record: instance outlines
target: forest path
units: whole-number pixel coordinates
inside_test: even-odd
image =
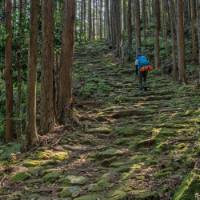
[[[138,91],[138,84],[129,65],[124,66],[117,64],[107,49],[103,44],[91,44],[76,51],[75,62],[74,86],[77,97],[76,108],[76,113],[83,127],[75,127],[73,131],[67,129],[60,139],[53,145],[39,148],[28,155],[15,156],[9,167],[2,160],[2,168],[0,172],[0,199],[42,199],[89,200],[124,200],[128,199],[141,200],[171,200],[177,187],[193,168],[198,156],[199,146],[198,140],[199,136],[200,111],[199,107],[200,97],[200,91],[192,86],[182,86],[175,83],[162,76],[156,71],[151,74],[149,78],[150,91],[146,92]],[[190,193],[190,200],[195,199],[194,194]]]

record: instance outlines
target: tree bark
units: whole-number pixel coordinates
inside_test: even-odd
[[[198,46],[199,52],[198,56],[199,66],[200,68],[200,0],[197,0],[197,20],[198,34]]]
[[[134,0],[135,8],[135,23],[136,39],[136,54],[137,56],[139,52],[139,48],[141,48],[141,28],[140,13],[140,1],[138,0]]]
[[[176,23],[175,6],[173,0],[168,0],[169,13],[170,17],[170,24],[172,40],[172,52],[173,68],[172,75],[174,80],[178,80],[178,75],[177,58],[177,52],[176,54],[177,45],[176,28]]]
[[[30,35],[29,56],[29,61],[28,82],[28,100],[27,125],[26,136],[28,145],[33,145],[37,143],[38,142],[38,138],[36,120],[37,116],[36,107],[36,95],[37,67],[37,54],[38,46],[37,42],[38,34],[38,26],[39,6],[39,2],[34,0],[31,0],[30,27]]]
[[[40,123],[41,133],[45,134],[49,132],[54,126],[55,120],[54,112],[53,93],[53,77],[54,55],[54,28],[53,11],[53,0],[42,0],[42,27],[43,37],[42,58],[42,70],[41,91],[41,101],[40,108],[41,112],[40,119]]]
[[[177,22],[177,30],[178,48],[178,59],[179,77],[179,81],[182,82],[186,83],[185,66],[185,49],[184,32],[184,0],[178,0],[177,3],[177,15],[178,13]]]
[[[75,11],[75,0],[65,0],[64,5],[64,23],[62,39],[61,62],[60,60],[61,65],[60,70],[60,94],[59,103],[60,112],[59,122],[62,123],[67,123],[72,117],[72,70],[73,58],[74,38],[74,31]]]
[[[128,49],[129,53],[128,56],[128,60],[130,61],[132,57],[132,39],[133,41],[132,32],[133,32],[132,27],[132,8],[131,10],[132,6],[132,1],[130,0],[128,0],[128,21],[127,19],[128,23],[128,27],[127,25],[128,33]]]
[[[88,39],[91,40],[92,38],[92,0],[88,0]]]
[[[156,23],[155,38],[155,67],[160,68],[161,63],[160,58],[160,38],[159,40],[160,34],[161,25],[160,18],[160,0],[154,0],[155,4],[155,13]]]
[[[5,52],[5,72],[6,92],[6,121],[5,138],[6,142],[8,142],[12,140],[14,136],[13,131],[13,119],[12,121],[13,113],[13,89],[12,70],[12,1],[10,0],[6,0],[5,2],[6,22],[7,37],[6,41]]]
[[[195,0],[190,0],[190,8],[191,12],[190,10],[191,16],[191,24],[192,40],[192,58],[195,63],[195,59],[196,61],[198,56],[197,55],[198,50],[197,52],[198,45],[197,47],[197,44],[199,43],[196,42],[197,38],[196,20],[195,9]]]

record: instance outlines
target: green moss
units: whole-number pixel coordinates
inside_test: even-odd
[[[152,200],[150,199],[156,200],[160,200],[160,197],[158,193],[157,192],[145,191],[146,192],[142,192],[138,195],[136,195],[135,200]]]
[[[200,176],[193,172],[191,172],[184,180],[181,185],[178,189],[174,196],[173,200],[195,200],[195,195],[200,193]]]
[[[94,200],[101,199],[101,196],[98,194],[94,193],[92,194],[86,195],[73,199],[76,200]]]
[[[100,191],[107,189],[112,186],[112,183],[110,181],[110,174],[104,174],[97,183],[89,185],[88,189],[93,192]]]
[[[20,144],[12,143],[7,144],[9,145],[4,145],[0,146],[1,151],[0,152],[0,160],[7,160],[12,158],[12,154],[13,155],[19,152],[20,152],[21,148],[21,145]]]
[[[44,182],[47,182],[52,183],[59,179],[61,176],[62,175],[61,172],[50,172],[45,175],[43,177]]]
[[[168,170],[162,170],[157,172],[153,175],[157,178],[160,179],[171,175],[172,172]],[[171,168],[171,170],[172,170],[172,169]]]
[[[108,200],[121,200],[126,198],[127,197],[127,193],[122,190],[118,189],[116,190],[115,190],[109,193],[108,198]]]
[[[41,166],[54,165],[58,164],[59,161],[57,160],[33,160],[30,159],[26,160],[23,164],[23,166],[28,167],[37,167]]]
[[[97,159],[101,159],[106,158],[117,156],[123,155],[123,151],[122,151],[118,149],[113,148],[109,148],[101,152],[96,153],[93,157]]]
[[[64,179],[62,180],[66,180],[63,182],[69,183],[75,185],[84,185],[88,180],[86,177],[82,176],[69,175]]]
[[[37,158],[35,159],[42,159],[49,160],[49,159],[61,161],[65,160],[69,158],[69,153],[66,151],[58,151],[60,152],[56,151],[46,150],[45,151],[41,151],[37,152],[35,157]]]
[[[133,126],[126,126],[124,127],[119,127],[115,128],[114,132],[117,134],[121,135],[126,136],[134,135],[138,133],[138,130]]]
[[[71,186],[73,187],[64,187],[60,193],[59,195],[61,198],[72,197],[73,197],[73,198],[78,196],[79,195],[81,191],[80,187],[76,186]]]
[[[21,182],[26,180],[30,178],[32,176],[27,172],[21,172],[17,173],[11,177],[11,180],[15,182]]]
[[[38,160],[26,160],[23,165],[26,167],[35,167],[40,166],[43,162],[44,161]]]

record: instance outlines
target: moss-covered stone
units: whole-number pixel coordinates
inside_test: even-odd
[[[44,182],[47,182],[52,183],[56,181],[60,178],[62,174],[59,172],[50,172],[45,175],[43,177]]]
[[[73,186],[69,187],[64,187],[60,193],[59,196],[62,198],[71,197],[75,198],[76,197],[80,194],[81,190],[81,188],[77,186]]]
[[[66,151],[59,151],[43,150],[45,151],[41,151],[37,152],[35,157],[37,158],[35,159],[38,159],[51,160],[49,159],[61,161],[65,160],[69,158],[69,153]]]
[[[156,192],[145,191],[145,192],[140,193],[140,194],[135,196],[135,200],[160,200],[160,197],[158,193]]]
[[[65,180],[69,183],[75,185],[84,185],[88,180],[86,177],[82,176],[68,175]]]
[[[114,129],[114,131],[115,133],[120,135],[123,136],[133,136],[139,133],[138,129],[136,127],[132,126],[127,126],[123,127],[118,127]]]
[[[167,168],[156,172],[154,175],[155,177],[161,179],[159,178],[163,178],[171,175],[173,171],[173,169],[171,168]]]
[[[41,165],[45,162],[44,161],[40,160],[27,160],[22,164],[26,167],[36,167]]]
[[[93,193],[94,194],[90,194],[79,197],[74,199],[75,200],[96,200],[101,199],[101,195]]]
[[[23,166],[30,168],[33,167],[45,166],[50,165],[55,165],[59,163],[61,161],[55,160],[34,160],[28,159],[30,160],[26,160],[23,164]]]
[[[89,133],[97,133],[108,134],[112,132],[112,129],[108,127],[106,127],[102,126],[104,127],[92,128],[87,130],[86,132]]]
[[[93,157],[97,159],[102,159],[111,157],[123,155],[125,152],[122,150],[113,148],[109,148],[101,152],[96,153]]]
[[[192,171],[184,180],[181,185],[178,189],[174,196],[173,200],[191,200],[196,199],[196,195],[200,194],[200,175]]]
[[[111,191],[108,195],[108,200],[122,200],[126,198],[128,196],[126,192],[122,190],[118,189],[117,190]]]
[[[107,178],[101,178],[98,182],[94,184],[90,184],[88,187],[88,190],[92,192],[102,191],[110,188],[112,184],[111,184]]]
[[[11,177],[11,180],[15,182],[21,182],[26,180],[30,178],[31,177],[30,173],[26,172],[20,172],[18,173],[17,173]]]

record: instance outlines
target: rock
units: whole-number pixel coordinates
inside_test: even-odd
[[[101,166],[105,167],[109,167],[111,163],[115,161],[117,158],[118,157],[110,157],[112,158],[107,158],[101,161]]]
[[[176,192],[174,196],[173,200],[187,200],[198,199],[197,197],[199,196],[200,192],[200,174],[198,174],[194,171],[192,171],[183,181],[182,183]]]
[[[41,160],[26,160],[23,165],[26,167],[34,167],[39,166],[43,164],[43,161]]]
[[[23,195],[21,191],[16,191],[18,192],[13,192],[13,193],[6,197],[5,196],[6,200],[21,200],[21,199]]]
[[[70,175],[65,178],[69,181],[70,184],[79,185],[84,185],[87,181],[89,179],[85,178],[87,177],[79,176]]]
[[[14,182],[21,182],[26,180],[32,176],[27,172],[20,172],[18,173],[17,173],[11,177],[11,180]]]
[[[45,175],[43,177],[44,182],[48,182],[52,183],[59,179],[61,177],[61,173],[59,172],[50,172]]]
[[[150,138],[145,140],[140,141],[137,145],[138,149],[140,147],[149,147],[154,145],[155,143],[156,145],[156,139],[154,138]]]
[[[126,199],[127,195],[127,193],[122,190],[119,189],[119,190],[114,191],[109,194],[108,196],[108,200],[121,200]]]
[[[157,192],[153,192],[145,191],[147,192],[143,192],[137,196],[136,194],[136,196],[132,195],[135,200],[160,200],[160,197],[158,193]]]
[[[135,128],[137,127],[131,126],[126,126],[124,127],[119,127],[115,128],[114,132],[115,130],[115,134],[116,133],[120,135],[127,136],[133,136],[139,133],[139,131]],[[121,139],[120,137],[119,139]]]
[[[81,190],[81,188],[77,186],[74,186],[70,187],[64,187],[60,193],[59,196],[62,198],[71,197],[75,198],[76,197],[80,194]]]
[[[97,128],[92,128],[87,130],[86,132],[89,133],[97,133],[108,134],[112,132],[112,129],[111,129],[107,127],[99,127]]]
[[[97,194],[94,193],[94,194],[85,195],[74,199],[75,200],[101,200],[101,196]]]
[[[46,150],[44,151],[40,151],[36,153],[36,159],[41,159],[48,160],[53,159],[51,160],[63,161],[69,158],[69,153],[66,151],[56,151]]]
[[[110,188],[112,184],[110,183],[108,178],[106,177],[104,177],[100,179],[97,183],[89,185],[88,188],[89,191],[93,192],[102,191],[109,188],[109,186]]]
[[[27,160],[23,163],[23,166],[30,168],[28,167],[37,167],[41,166],[54,165],[58,163],[58,161],[54,160]]]
[[[99,153],[95,154],[94,158],[95,157],[99,159],[112,157],[117,156],[119,156],[127,153],[127,150],[125,149],[121,150],[113,148],[109,148],[101,152],[97,152]]]

